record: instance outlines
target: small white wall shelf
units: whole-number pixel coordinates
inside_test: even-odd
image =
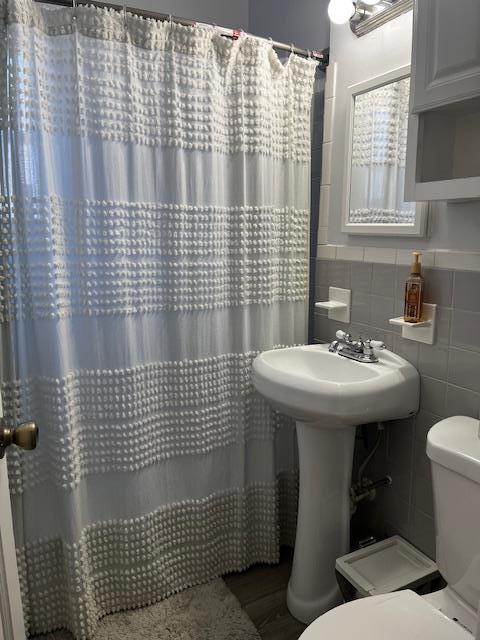
[[[437,304],[422,304],[422,321],[415,323],[406,322],[403,318],[403,316],[390,319],[389,323],[396,326],[399,326],[403,329],[401,334],[403,338],[428,344],[434,344]]]
[[[315,303],[315,307],[329,310],[328,311],[328,318],[345,323],[350,323],[351,307],[351,290],[334,287],[329,287],[329,301],[322,301]]]

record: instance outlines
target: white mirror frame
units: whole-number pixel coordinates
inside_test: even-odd
[[[360,83],[348,87],[347,98],[347,116],[344,185],[344,205],[342,215],[342,232],[352,234],[420,237],[425,235],[428,210],[428,202],[417,203],[416,207],[415,224],[391,223],[380,224],[368,223],[349,223],[350,209],[350,204],[353,138],[354,113],[355,97],[361,94],[410,76],[410,64],[402,67]]]

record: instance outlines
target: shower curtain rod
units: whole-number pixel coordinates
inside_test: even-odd
[[[125,11],[143,17],[163,21],[171,21],[186,26],[192,26],[204,24],[204,23],[167,14],[150,11],[131,7],[92,0],[85,1],[65,0],[34,0],[38,2],[68,7],[84,5],[92,5],[99,8],[105,8],[120,11]],[[300,48],[295,45],[256,36],[252,34],[248,34],[249,36],[270,42],[273,47],[277,49],[291,52],[304,57],[309,57],[318,61],[321,69],[325,70],[329,62],[329,57],[328,48],[321,51]],[[244,32],[239,29],[233,29],[215,26],[220,34],[228,38],[237,39]]]

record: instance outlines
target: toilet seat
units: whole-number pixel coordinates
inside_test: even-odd
[[[392,593],[364,598],[339,606],[321,616],[310,625],[301,636],[299,640],[473,640],[473,636],[458,624],[448,618],[419,595],[409,590],[405,590]]]

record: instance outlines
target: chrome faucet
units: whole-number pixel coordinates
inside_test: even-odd
[[[364,340],[361,338],[355,341],[350,334],[340,330],[336,331],[336,339],[329,346],[329,351],[333,353],[337,353],[342,356],[359,362],[372,363],[378,362],[378,358],[375,354],[375,349],[386,349],[384,342],[368,339]]]

